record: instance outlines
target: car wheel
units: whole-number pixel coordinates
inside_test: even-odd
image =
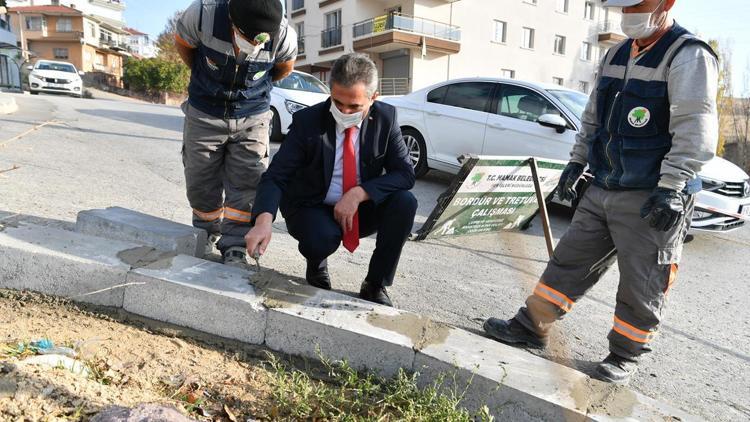
[[[408,150],[409,157],[413,165],[416,177],[422,177],[427,173],[429,169],[427,165],[426,146],[424,139],[418,131],[413,129],[404,129],[402,132],[403,138]]]
[[[271,141],[278,142],[282,141],[283,137],[281,130],[281,125],[280,118],[277,111],[275,109],[271,109],[272,113],[273,113],[272,117],[270,121],[269,132],[269,137]]]
[[[39,92],[37,91],[30,90],[30,94],[33,95],[39,95]]]

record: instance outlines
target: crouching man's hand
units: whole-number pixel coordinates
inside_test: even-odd
[[[264,254],[272,238],[272,228],[273,216],[269,213],[263,213],[257,217],[254,226],[245,236],[246,247],[249,256],[253,257],[256,249],[260,255]]]

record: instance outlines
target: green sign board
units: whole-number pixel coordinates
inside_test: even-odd
[[[501,157],[479,156],[466,159],[461,171],[447,192],[438,200],[438,204],[421,230],[417,234],[416,240],[448,236],[457,236],[517,229],[534,217],[539,208],[530,157]],[[544,199],[553,193],[567,162],[535,158],[539,186]]]

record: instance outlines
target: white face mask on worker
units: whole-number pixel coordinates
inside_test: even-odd
[[[666,18],[667,12],[662,11],[663,19],[654,19],[654,16],[661,7],[664,1],[662,0],[653,12],[649,13],[622,13],[621,29],[625,35],[632,39],[644,39],[653,35],[661,26]]]
[[[254,45],[248,41],[236,30],[234,30],[234,35],[235,43],[240,50],[252,56],[257,56],[259,52],[260,52],[264,45],[260,43],[256,45]]]
[[[337,124],[345,129],[347,129],[356,126],[363,120],[363,116],[364,112],[361,111],[356,113],[350,114],[346,114],[340,111],[331,100],[331,105],[330,110]]]

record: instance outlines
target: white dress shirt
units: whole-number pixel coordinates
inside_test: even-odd
[[[343,195],[343,149],[346,129],[336,123],[336,139],[334,167],[330,185],[324,201],[325,204],[333,206],[337,204]],[[360,162],[359,158],[360,148],[359,135],[362,123],[361,122],[354,128],[354,149],[356,165],[357,185],[361,184],[360,171]]]

